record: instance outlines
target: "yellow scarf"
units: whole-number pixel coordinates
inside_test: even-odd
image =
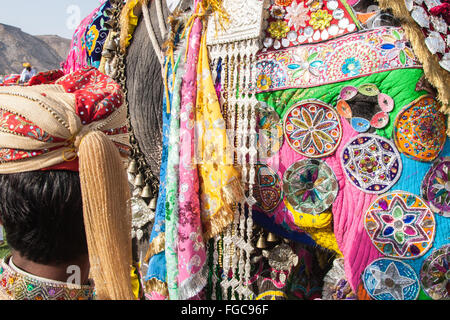
[[[201,202],[203,231],[206,240],[222,232],[225,227],[233,221],[233,211],[231,206],[241,200],[243,196],[239,173],[233,166],[233,159],[220,106],[213,82],[210,68],[206,43],[206,32],[204,32],[201,43],[197,73],[196,132],[197,146],[196,150],[199,163],[198,167],[200,179]]]

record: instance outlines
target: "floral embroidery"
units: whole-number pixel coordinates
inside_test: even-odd
[[[359,75],[359,74],[361,70],[361,65],[360,61],[355,58],[356,57],[352,57],[346,59],[342,67],[342,73],[346,76],[352,77],[355,76]]]
[[[412,50],[406,46],[406,45],[401,39],[401,35],[396,31],[391,33],[393,35],[387,35],[383,36],[383,43],[379,46],[382,50],[387,52],[386,57],[390,60],[398,58],[402,65],[405,65],[408,56],[412,60],[416,59],[414,54]]]
[[[333,19],[332,15],[329,14],[327,10],[316,10],[318,11],[312,13],[311,16],[310,25],[314,28],[312,29],[316,30],[318,29],[323,30],[329,26],[332,19]]]
[[[294,1],[292,0],[275,0],[275,4],[279,6],[288,6]]]
[[[288,25],[289,27],[293,27],[296,31],[301,27],[306,27],[306,23],[310,20],[309,11],[308,7],[304,7],[303,2],[298,3],[294,2],[291,6],[286,9],[287,13],[285,17],[289,22],[288,21]]]
[[[285,116],[284,123],[284,130],[286,139],[291,147],[297,152],[303,155],[314,158],[321,157],[331,154],[339,145],[342,134],[341,124],[338,116],[333,109],[320,101],[310,100],[305,100],[291,107]]]
[[[411,59],[408,55],[404,64],[400,61],[398,57],[391,60],[386,57],[385,50],[380,48],[380,44],[384,41],[382,36],[390,35],[396,30],[402,37],[401,41],[409,48],[408,42],[400,28],[377,28],[377,29],[345,35],[335,39],[328,40],[323,42],[292,47],[283,50],[262,52],[257,55],[256,70],[256,78],[264,74],[273,81],[267,90],[257,87],[257,92],[287,89],[292,88],[309,88],[315,86],[345,81],[355,77],[361,77],[373,74],[397,69],[401,66],[403,68],[421,68],[420,62],[415,59]]]

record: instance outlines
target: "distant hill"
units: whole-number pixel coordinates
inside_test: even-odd
[[[71,40],[52,35],[33,36],[24,32],[19,28],[3,24],[0,24],[0,75],[5,75],[15,73],[19,73],[23,70],[22,63],[29,62],[36,68],[37,72],[51,70],[60,68],[60,63],[66,60],[70,47]]]

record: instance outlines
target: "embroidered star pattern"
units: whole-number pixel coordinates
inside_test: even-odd
[[[380,295],[386,293],[391,294],[395,300],[404,300],[404,295],[403,290],[416,282],[414,280],[407,277],[401,276],[398,269],[394,262],[390,263],[385,272],[375,268],[370,269],[371,274],[375,278],[377,282],[372,295]]]

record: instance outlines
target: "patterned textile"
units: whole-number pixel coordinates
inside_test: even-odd
[[[297,152],[311,158],[317,158],[326,156],[332,154],[336,149],[340,142],[342,135],[342,128],[339,116],[333,108],[319,101],[310,100],[306,100],[296,104],[285,114],[284,121],[284,129],[286,141]]]
[[[418,277],[412,268],[403,262],[397,260],[381,258],[374,261],[365,269],[363,276],[363,281],[365,288],[370,296],[374,299],[379,300],[415,300],[418,296],[420,288]]]
[[[386,27],[351,34],[317,44],[299,46],[277,51],[258,54],[256,63],[257,91],[262,92],[292,88],[305,88],[339,82],[384,71],[406,68],[416,68],[421,67],[408,45],[403,30],[399,28],[390,28]]]
[[[180,157],[179,178],[179,216],[178,239],[178,276],[179,298],[183,300],[193,297],[206,285],[206,279],[203,273],[206,259],[206,254],[202,231],[199,192],[199,180],[195,159],[194,139],[195,117],[195,108],[197,96],[196,83],[198,68],[201,39],[202,23],[200,19],[196,18],[191,29],[190,34],[185,71],[182,79],[180,117]]]
[[[178,300],[178,281],[177,283],[178,269],[177,243],[178,231],[179,207],[178,205],[179,183],[178,169],[180,164],[179,154],[180,146],[180,121],[181,79],[184,66],[179,65],[183,63],[181,60],[184,55],[183,51],[174,67],[173,75],[174,73],[172,100],[170,108],[171,115],[169,132],[167,169],[166,184],[166,199],[165,208],[166,216],[165,251],[167,267],[167,280],[169,295],[171,300]]]
[[[450,300],[450,284],[448,274],[449,274],[450,250],[450,245],[446,245],[433,251],[431,255],[425,260],[421,268],[420,275],[420,279],[421,285],[426,294],[434,300]]]
[[[331,0],[321,1],[314,1],[314,3],[306,5],[307,1],[297,0],[291,1],[276,1],[271,4],[267,10],[268,12],[267,27],[265,31],[264,46],[263,50],[276,50],[283,48],[309,43],[314,43],[334,38],[347,33],[357,30],[357,21],[354,17],[350,8],[344,1]]]
[[[317,215],[328,209],[334,201],[338,192],[338,185],[335,177],[331,169],[325,163],[318,160],[308,160],[297,161],[289,167],[284,174],[283,179],[283,187],[286,199],[295,210],[308,214]]]
[[[15,148],[8,148],[6,143],[0,153],[0,161],[4,162],[10,162],[13,167],[15,161],[31,158],[41,159],[40,168],[64,169],[78,171],[78,161],[73,145],[76,140],[76,136],[92,127],[96,126],[111,137],[123,151],[127,151],[127,130],[124,122],[119,122],[119,128],[117,121],[112,122],[112,127],[102,122],[114,113],[118,115],[117,119],[122,119],[124,114],[120,108],[123,98],[120,86],[110,78],[100,73],[95,68],[86,68],[60,78],[53,84],[46,84],[22,87],[24,91],[16,93],[19,89],[5,87],[0,91],[0,95],[7,101],[13,96],[20,97],[23,110],[22,115],[11,112],[6,101],[1,107],[3,135],[20,135],[31,139],[27,150]],[[46,128],[36,125],[33,120],[36,116],[27,111],[27,107],[35,109],[35,104],[46,110],[50,107],[57,107],[54,102],[55,96],[59,96],[66,103],[72,103],[79,123],[75,124],[69,123],[76,120],[64,120],[57,117],[53,120],[59,122],[60,129],[50,126]]]
[[[450,157],[445,157],[443,158],[438,158],[427,173],[422,181],[421,194],[423,198],[434,212],[445,217],[450,217],[450,202],[449,193],[450,167]]]
[[[443,113],[439,111],[440,107],[436,100],[432,97],[428,95],[419,98],[403,108],[397,116],[393,136],[396,145],[399,150],[413,159],[420,161],[431,161],[435,159],[443,149],[447,137],[446,130],[446,117]]]
[[[375,246],[383,255],[396,258],[410,259],[419,257],[429,250],[434,239],[435,231],[435,222],[434,215],[425,203],[418,197],[410,193],[397,191],[391,193],[385,194],[376,199],[366,213],[365,222],[365,227],[368,234]]]
[[[99,11],[106,5],[103,0],[100,5],[81,21],[80,25],[76,29],[72,38],[71,49],[65,62],[63,68],[64,73],[67,74],[71,73],[88,66],[88,56],[93,52],[95,52],[96,41],[100,35],[100,31],[95,27],[90,28],[94,19],[100,15]]]
[[[369,193],[383,193],[390,189],[400,177],[402,169],[402,164],[399,153],[393,144],[387,139],[371,134],[362,134],[357,136],[347,143],[342,154],[342,166],[344,169],[347,177],[352,184],[363,191]]]
[[[11,257],[6,257],[0,264],[0,296],[6,295],[7,299],[16,300],[94,300],[94,287],[90,285],[84,285],[80,286],[56,281],[52,281],[38,278],[23,272],[13,265],[11,261]]]
[[[109,20],[105,10],[111,7],[110,1],[108,0],[98,9],[90,24],[86,29],[86,33],[84,39],[83,38],[84,46],[87,51],[87,64],[94,67],[98,69],[100,65],[100,63],[102,56],[103,46],[109,34],[109,30],[103,24]]]

